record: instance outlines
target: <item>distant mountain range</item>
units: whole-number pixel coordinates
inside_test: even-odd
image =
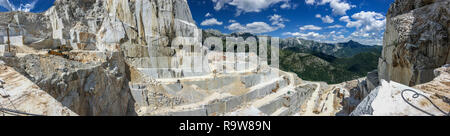
[[[367,73],[377,69],[378,59],[381,56],[382,46],[373,46],[361,44],[352,40],[344,43],[338,43],[334,44],[326,43],[322,43],[310,40],[306,40],[299,38],[288,38],[284,39],[280,39],[280,69],[287,71],[296,73],[300,77],[305,80],[316,81],[323,81],[331,84],[343,82],[366,76]],[[203,30],[203,38],[210,37],[210,36],[221,37],[225,45],[225,37],[229,36],[234,37],[244,37],[242,38],[254,37],[258,40],[258,36],[250,33],[242,33],[222,34],[219,30]]]
[[[302,38],[286,38],[288,39],[284,39],[280,40],[280,48],[293,51],[305,53],[322,53],[328,55],[330,55],[335,57],[342,58],[351,57],[363,52],[381,52],[382,48],[382,46],[374,46],[364,45],[354,41],[350,40],[349,42],[343,43],[332,44],[326,43],[320,43],[315,41],[300,39]]]

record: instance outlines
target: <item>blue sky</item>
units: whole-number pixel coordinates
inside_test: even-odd
[[[0,0],[0,12],[11,11],[16,11],[35,12],[41,12],[45,11],[54,4],[54,0]]]
[[[224,33],[241,32],[249,32],[262,35],[270,35],[284,38],[289,37],[299,37],[305,39],[331,43],[342,42],[353,40],[370,45],[381,45],[385,26],[385,16],[389,6],[394,0],[188,0],[189,5],[194,19],[199,27],[203,29],[217,29]],[[54,0],[0,0],[0,11],[17,10],[31,12],[41,12],[46,10],[53,4]]]

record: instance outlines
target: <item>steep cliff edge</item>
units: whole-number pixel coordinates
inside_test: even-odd
[[[387,14],[387,23],[384,37],[382,57],[380,58],[378,67],[379,73],[379,79],[389,80],[412,86],[430,81],[434,79],[433,70],[446,64],[450,64],[450,43],[449,39],[450,33],[450,1],[446,0],[396,0],[391,6]]]

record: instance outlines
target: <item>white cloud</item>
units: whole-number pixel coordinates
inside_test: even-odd
[[[300,31],[301,32],[286,32],[282,34],[285,35],[302,38],[303,39],[312,40],[320,42],[329,43],[339,43],[346,42],[350,40],[356,41],[362,44],[369,45],[382,45],[383,37],[383,31],[377,32],[363,32],[362,29],[350,33],[346,33],[349,31],[342,29],[338,31],[324,32],[325,33],[312,32],[304,33]]]
[[[291,36],[300,38],[308,40],[312,40],[325,43],[338,43],[347,42],[351,40],[367,45],[382,45],[382,37],[372,37],[368,36],[364,37],[364,35],[357,35],[357,33],[346,36],[341,33],[341,32],[332,31],[324,34],[320,34],[315,32],[304,33],[298,32],[293,33],[291,32],[286,32],[282,34],[284,35]]]
[[[278,26],[280,28],[284,28],[285,26],[285,24],[284,23],[288,21],[288,20],[277,14],[273,14],[275,15],[269,16],[270,19],[269,19],[272,23],[272,25]]]
[[[321,15],[320,14],[316,14],[315,17],[317,18],[321,18]]]
[[[216,18],[212,18],[210,19],[205,20],[200,24],[203,26],[219,25],[222,25],[224,23],[222,22],[217,21],[217,19]]]
[[[337,28],[342,28],[344,26],[340,25],[331,25],[333,26],[329,26],[326,28],[332,28],[330,29]]]
[[[268,24],[264,22],[255,22],[244,25],[242,25],[235,20],[230,20],[227,22],[232,23],[232,24],[226,27],[228,29],[232,31],[239,32],[244,32],[255,33],[255,34],[271,32],[285,27],[285,22],[289,21],[289,20],[284,18],[281,16],[277,14],[275,14],[268,17],[270,22],[271,22],[271,25]]]
[[[306,30],[322,30],[322,27],[320,27],[313,25],[306,25],[299,28],[299,29],[303,31]]]
[[[340,21],[346,22],[348,24],[346,25],[348,28],[352,28],[353,27],[359,29],[363,32],[377,32],[382,31],[385,29],[386,19],[384,15],[383,14],[370,11],[366,12],[367,11],[361,11],[361,12],[354,14],[351,18],[355,20],[353,22],[348,16],[344,16],[340,18]]]
[[[358,37],[362,37],[367,38],[371,36],[371,34],[375,34],[373,33],[367,33],[360,31],[356,31],[352,33],[351,36]]]
[[[281,5],[280,8],[285,9],[290,9],[292,7],[289,3],[285,3]]]
[[[208,12],[205,16],[206,17],[212,17],[212,14]]]
[[[346,25],[347,28],[355,28],[356,30],[350,34],[347,38],[348,39],[352,39],[363,44],[370,45],[382,45],[383,33],[385,29],[386,21],[386,19],[384,15],[380,13],[369,11],[362,11],[358,13],[356,13],[350,17],[348,16],[344,16],[339,19],[340,21],[348,23]]]
[[[344,2],[340,2],[340,0],[331,0],[330,4],[330,8],[331,7],[334,14],[339,15],[346,15],[346,11],[351,9],[351,8],[356,6],[351,5],[348,3]]]
[[[319,41],[321,39],[323,39],[327,37],[325,36],[315,32],[303,33],[297,32],[293,33],[289,32],[285,32],[287,33],[283,33],[283,35],[287,35],[297,37],[304,39],[310,40],[314,40]]]
[[[228,3],[232,1],[233,0],[212,0],[212,2],[214,2],[216,4],[214,8],[217,12],[218,11],[222,9],[226,3]]]
[[[214,8],[217,11],[221,10],[225,5],[226,4],[233,6],[237,7],[237,11],[236,15],[240,15],[242,11],[243,12],[259,12],[271,6],[279,3],[284,2],[284,4],[289,3],[290,0],[211,0],[216,4]],[[289,7],[287,6],[292,7],[291,5],[286,5],[282,7],[288,8],[286,7]]]
[[[14,5],[8,0],[0,0],[0,6],[8,10],[9,11],[18,11],[29,12],[33,9],[34,9],[35,6],[38,0],[34,0],[28,3],[22,3],[18,6]]]
[[[274,31],[278,29],[278,27],[274,27],[264,22],[254,22],[244,25],[239,24],[241,23],[234,23],[226,27],[228,29],[232,31],[239,32],[246,32],[258,34],[261,33],[265,33]]]
[[[346,15],[346,12],[352,8],[357,7],[354,5],[352,5],[344,1],[340,0],[321,0],[319,3],[319,0],[305,0],[305,3],[310,5],[314,5],[314,4],[318,5],[322,5],[329,4],[332,9],[333,14],[338,15]]]
[[[299,4],[293,4],[288,1],[284,3],[280,6],[280,8],[285,9],[296,9],[298,5]]]
[[[323,17],[319,14],[315,14],[317,15],[314,17],[319,18],[325,23],[333,23],[334,21],[335,20],[331,17],[327,15]]]
[[[315,3],[315,0],[305,0],[305,3],[311,5]]]
[[[349,16],[344,16],[342,17],[338,20],[345,22],[349,22],[350,20]]]

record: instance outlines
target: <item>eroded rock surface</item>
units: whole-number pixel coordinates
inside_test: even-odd
[[[382,58],[380,58],[378,67],[379,73],[379,78],[389,81],[393,81],[410,86],[425,83],[434,79],[433,70],[446,64],[450,64],[450,45],[449,41],[450,31],[450,1],[446,0],[396,0],[391,6],[387,14],[387,20],[386,29],[384,37]]]

